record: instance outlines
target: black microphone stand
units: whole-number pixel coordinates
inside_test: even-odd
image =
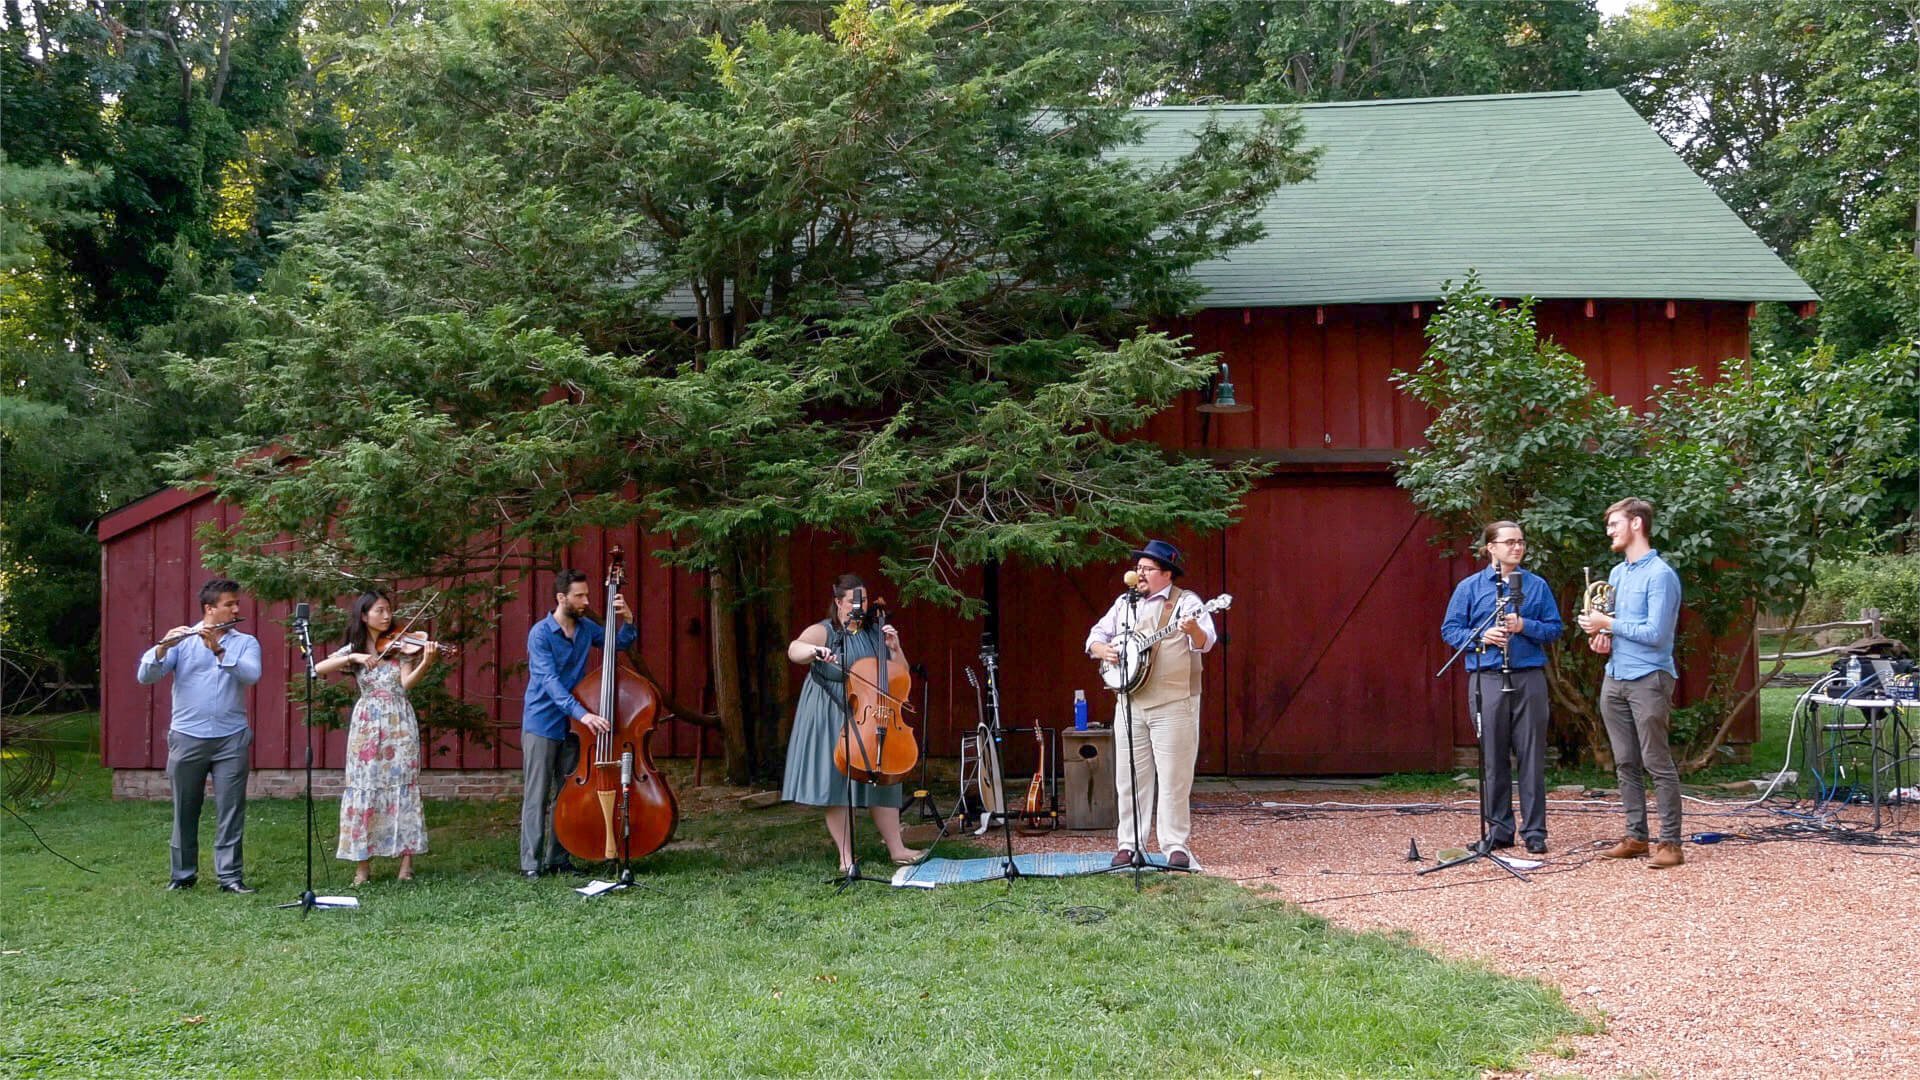
[[[1484,858],[1522,882],[1530,879],[1503,860],[1492,856],[1488,829],[1490,813],[1486,780],[1487,748],[1479,670],[1468,670],[1470,708],[1473,718],[1480,761],[1478,791],[1479,840],[1467,854],[1417,871],[1415,876],[1422,876]],[[1458,649],[1434,676],[1440,679],[1470,648],[1483,659],[1487,647],[1482,639],[1483,632],[1502,621],[1507,613],[1509,598],[1503,578],[1497,587],[1497,597],[1494,609],[1487,619],[1472,630],[1469,640]],[[1502,647],[1502,707],[1510,709],[1511,705],[1507,695],[1512,692],[1507,648]]]
[[[276,906],[280,908],[300,908],[303,918],[314,909],[332,906],[320,904],[313,887],[314,798],[313,793],[313,732],[314,688],[316,672],[308,618],[297,609],[293,623],[305,668],[305,713],[306,739],[305,774],[306,849],[305,889],[295,901]]]
[[[844,872],[826,880],[830,884],[834,884],[837,892],[844,892],[857,882],[864,881],[891,885],[891,878],[876,878],[862,873],[856,844],[857,832],[857,816],[854,798],[856,782],[852,774],[855,760],[854,728],[853,715],[847,704],[844,685],[838,699],[843,715],[841,737],[848,766],[845,773],[848,823],[849,863]],[[831,625],[828,632],[828,648],[838,658],[841,669],[850,674],[852,665],[846,658],[846,645],[851,636],[840,625]]]
[[[1136,892],[1142,889],[1142,871],[1149,868],[1159,870],[1192,872],[1192,867],[1183,868],[1152,863],[1144,852],[1141,825],[1137,771],[1135,767],[1135,741],[1138,735],[1134,722],[1131,691],[1121,691],[1122,719],[1126,729],[1127,739],[1126,759],[1129,773],[1129,801],[1132,812],[1132,858],[1128,862],[1098,870],[1092,873],[1108,873],[1128,870],[1132,871]],[[1128,605],[1128,630],[1135,630],[1138,622],[1137,608],[1140,595],[1136,588],[1130,587],[1125,594]]]

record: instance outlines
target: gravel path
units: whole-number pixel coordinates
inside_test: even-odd
[[[1577,1010],[1603,1018],[1605,1033],[1567,1040],[1572,1057],[1540,1054],[1527,1075],[1594,1077],[1888,1077],[1919,1072],[1920,1068],[1920,807],[1896,807],[1878,833],[1885,845],[1819,839],[1795,805],[1776,798],[1763,810],[1689,800],[1685,830],[1773,837],[1786,826],[1805,838],[1686,845],[1686,866],[1655,872],[1642,859],[1619,862],[1596,855],[1621,835],[1617,804],[1570,798],[1550,802],[1547,862],[1525,883],[1481,862],[1415,878],[1406,856],[1411,839],[1427,858],[1478,835],[1471,804],[1432,803],[1411,812],[1385,805],[1432,797],[1380,792],[1233,792],[1197,793],[1193,848],[1207,873],[1270,889],[1345,928],[1407,931],[1427,947],[1558,986]],[[1022,844],[1026,850],[1111,850],[1111,836],[1058,833]],[[1863,832],[1871,816],[1855,806],[1840,816]],[[1367,804],[1357,809],[1333,808],[1334,802]]]

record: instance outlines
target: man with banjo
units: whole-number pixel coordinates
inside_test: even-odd
[[[1137,564],[1126,575],[1128,587],[1090,631],[1085,646],[1086,654],[1102,662],[1102,678],[1117,694],[1114,724],[1118,813],[1118,849],[1111,862],[1115,867],[1136,863],[1146,828],[1157,817],[1158,841],[1170,867],[1191,868],[1189,802],[1197,754],[1203,654],[1217,641],[1211,613],[1232,603],[1226,595],[1209,604],[1173,583],[1183,573],[1180,551],[1163,540],[1152,540],[1132,554]]]

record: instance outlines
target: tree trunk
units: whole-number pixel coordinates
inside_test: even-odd
[[[725,566],[710,573],[710,616],[713,626],[713,677],[729,783],[746,784],[774,779],[781,764],[790,723],[789,664],[784,651],[793,634],[788,540],[773,538],[745,544],[728,555]]]
[[[711,667],[715,693],[715,705],[720,719],[726,775],[729,783],[746,784],[751,774],[738,663],[739,645],[734,619],[737,602],[736,563],[730,559],[728,564],[709,573],[709,619],[712,630],[712,656]]]

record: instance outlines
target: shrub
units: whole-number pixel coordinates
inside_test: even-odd
[[[1878,608],[1882,614],[1882,632],[1913,649],[1920,646],[1920,551],[1903,555],[1865,556],[1850,562],[1823,565],[1819,568],[1815,588],[1810,592],[1801,621],[1815,623],[1858,618],[1862,608]]]

